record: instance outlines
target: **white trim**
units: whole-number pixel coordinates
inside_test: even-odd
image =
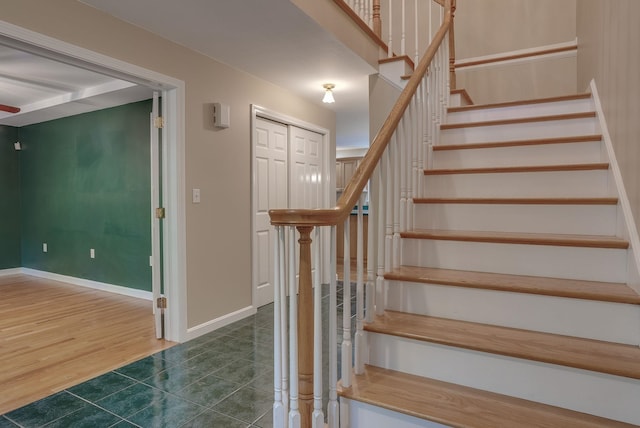
[[[252,277],[251,281],[252,287],[252,304],[256,306],[257,300],[257,288],[253,276],[255,269],[254,238],[256,225],[255,224],[255,208],[254,191],[257,178],[255,176],[254,166],[255,152],[255,121],[257,117],[275,121],[286,125],[290,125],[305,129],[309,131],[315,132],[323,136],[323,176],[329,179],[324,181],[323,196],[323,206],[328,208],[333,205],[335,196],[335,178],[332,173],[332,166],[333,160],[330,160],[330,145],[331,141],[330,134],[330,130],[308,122],[253,104],[252,103],[251,108],[251,182],[251,239]],[[322,235],[322,256],[321,265],[326,268],[321,272],[322,276],[321,283],[327,283],[329,276],[329,233],[327,229]]]
[[[11,268],[9,269],[1,269],[0,272],[0,277],[14,275],[22,274],[22,268]]]
[[[351,147],[346,148],[336,148],[336,159],[351,158],[360,157],[364,157],[367,152],[369,148],[367,147],[357,147],[359,148]]]
[[[40,278],[62,282],[74,285],[103,291],[127,296],[152,301],[152,292],[95,281],[82,278],[74,277],[43,271],[27,268],[20,268],[20,273]]]
[[[562,48],[577,47],[577,39],[572,41],[512,51],[482,56],[461,59],[457,59],[455,63],[456,68],[461,67],[460,71],[464,71],[482,68],[501,66],[542,60],[543,59],[577,57],[577,50],[566,51],[560,52],[543,54],[514,59],[501,60],[501,58],[525,54],[534,54],[538,52],[553,49]],[[465,64],[478,61],[486,61],[489,60],[497,60],[493,62],[474,65],[465,66]]]
[[[168,163],[166,172],[168,183],[165,204],[167,212],[165,242],[165,294],[168,300],[168,307],[165,312],[166,328],[166,339],[182,343],[187,337],[186,260],[186,247],[184,190],[185,176],[185,126],[185,85],[184,81],[132,64],[94,52],[0,20],[0,43],[8,45],[69,64],[147,86],[154,89],[163,91],[163,99],[167,99],[167,108],[164,112],[167,138],[166,142]]]
[[[640,240],[629,201],[625,189],[622,176],[616,158],[610,134],[607,127],[606,120],[596,85],[595,80],[591,80],[590,87],[602,135],[607,157],[610,165],[609,170],[613,178],[617,190],[619,201],[618,206],[622,216],[622,220],[619,225],[620,232],[623,238],[627,239],[630,243],[630,247],[628,251],[627,272],[627,284],[637,292],[640,293]]]
[[[227,325],[245,318],[249,316],[254,315],[257,311],[254,306],[249,306],[244,308],[198,325],[190,328],[188,328],[186,338],[187,341],[214,331]]]

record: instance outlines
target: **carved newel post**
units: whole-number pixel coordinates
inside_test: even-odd
[[[314,345],[313,297],[311,267],[311,240],[310,236],[313,226],[298,226],[297,229],[300,234],[299,242],[300,248],[299,280],[298,311],[298,339],[299,379],[299,409],[302,428],[311,428],[311,424],[313,408],[313,367]]]

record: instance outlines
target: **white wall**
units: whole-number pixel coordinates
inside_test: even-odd
[[[582,89],[587,88],[590,80],[595,79],[624,183],[634,216],[636,225],[640,229],[640,170],[637,165],[640,160],[640,72],[640,53],[639,49],[640,35],[640,27],[637,22],[640,17],[640,0],[579,0],[577,4],[578,66],[577,86]]]

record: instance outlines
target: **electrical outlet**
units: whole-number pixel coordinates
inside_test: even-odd
[[[200,189],[198,188],[193,188],[192,191],[192,202],[195,203],[200,203]]]
[[[90,258],[95,259],[95,249],[91,248],[93,249],[90,249]]]

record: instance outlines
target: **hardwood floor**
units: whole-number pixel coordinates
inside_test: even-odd
[[[138,299],[25,275],[0,276],[0,384],[0,415],[96,376],[174,345],[175,343],[156,339],[150,301]]]

